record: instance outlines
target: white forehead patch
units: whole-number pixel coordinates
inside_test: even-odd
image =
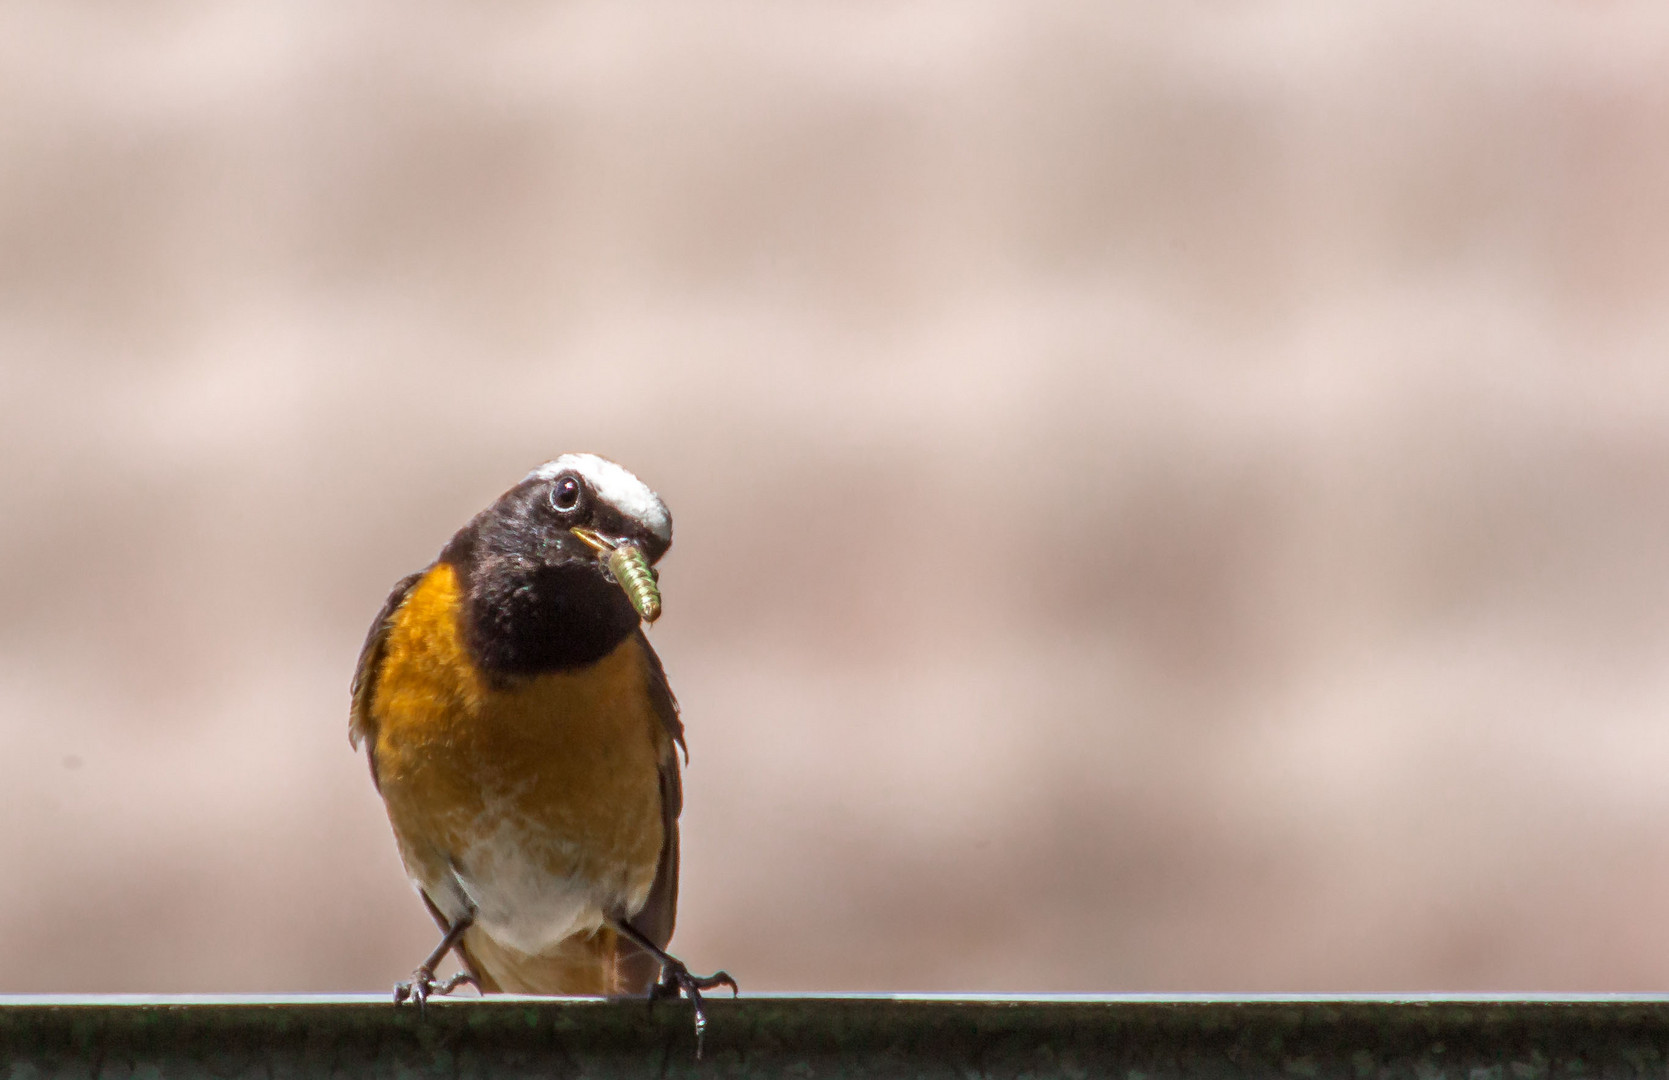
[[[671,543],[671,522],[669,513],[659,497],[630,471],[611,461],[589,453],[570,453],[548,462],[531,471],[525,479],[552,479],[564,472],[571,472],[585,479],[599,497],[627,517],[643,524],[650,532],[667,543]]]

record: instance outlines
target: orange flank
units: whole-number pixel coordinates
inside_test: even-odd
[[[465,950],[503,991],[591,994],[614,992],[614,931],[602,927],[604,912],[623,898],[628,912],[641,908],[654,882],[664,839],[659,769],[675,750],[646,690],[650,662],[638,635],[631,635],[603,659],[581,670],[490,681],[473,665],[460,628],[461,588],[453,567],[441,562],[419,579],[390,621],[363,732],[372,742],[376,776],[408,871],[451,920],[475,906],[476,921],[463,938]]]

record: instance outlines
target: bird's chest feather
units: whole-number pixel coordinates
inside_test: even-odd
[[[451,567],[441,563],[416,585],[391,627],[371,709],[376,721],[374,753],[380,786],[409,871],[427,890],[452,875],[489,924],[499,908],[524,921],[531,907],[552,909],[540,918],[573,921],[577,907],[640,907],[653,881],[662,840],[658,765],[672,747],[647,693],[647,666],[635,634],[593,665],[579,670],[520,677],[503,686],[491,685],[471,661],[458,626],[460,584]]]

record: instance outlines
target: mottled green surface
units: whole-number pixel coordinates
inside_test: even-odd
[[[374,1001],[307,1000],[173,1003],[48,1002],[0,1004],[0,1075],[16,1080],[97,1075],[123,1078],[202,1077],[482,1077],[753,1076],[1118,1077],[1122,1080],[1164,1080],[1171,1077],[1321,1077],[1492,1080],[1663,1078],[1669,1042],[1669,1001],[1617,999],[1568,1001],[1222,1000],[937,1000],[836,997],[754,998],[711,1002],[705,1059],[698,1063],[686,1004],[472,1001],[433,1005],[426,1014]]]

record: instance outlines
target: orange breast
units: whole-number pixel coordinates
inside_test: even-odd
[[[673,749],[647,693],[647,664],[635,634],[593,666],[579,671],[524,677],[502,687],[491,686],[469,659],[459,628],[460,586],[452,567],[440,563],[415,585],[390,629],[372,703],[378,780],[409,871],[421,885],[439,881],[454,867],[484,890],[501,889],[504,904],[528,906],[520,891],[540,890],[539,874],[548,877],[550,889],[593,896],[598,904],[636,911],[652,884],[663,839],[658,766]]]

